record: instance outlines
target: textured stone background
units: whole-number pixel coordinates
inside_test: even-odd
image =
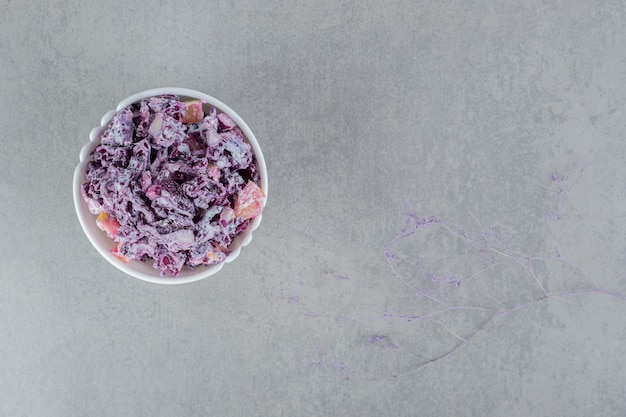
[[[30,3],[0,0],[0,266],[0,416],[319,416],[323,415],[464,416],[622,416],[626,401],[626,299],[599,293],[547,300],[511,314],[452,356],[412,373],[419,362],[392,349],[363,350],[367,336],[387,331],[414,353],[439,349],[440,339],[407,323],[390,325],[366,318],[387,312],[408,313],[428,309],[398,281],[385,258],[384,246],[404,225],[407,200],[416,213],[438,215],[452,225],[497,225],[510,234],[514,249],[536,256],[554,256],[557,228],[561,253],[584,271],[545,266],[541,278],[552,293],[591,290],[594,279],[603,290],[626,295],[626,148],[626,3],[622,1],[281,1],[163,1],[154,3],[59,0]],[[131,93],[158,86],[180,86],[204,91],[227,103],[247,121],[262,145],[270,173],[269,199],[262,225],[238,260],[210,279],[184,286],[156,286],[125,276],[101,258],[83,234],[73,209],[71,181],[79,150],[102,115]],[[472,303],[512,298],[504,308],[529,300],[523,291],[537,289],[523,270],[507,267],[463,285],[475,290]],[[437,256],[441,265],[467,266],[461,246],[410,239],[403,242],[406,257]],[[568,195],[566,213],[558,225],[541,218],[549,210],[554,171],[576,177],[583,166],[586,170]],[[460,317],[461,326],[469,329],[471,319]],[[408,373],[403,378],[389,378],[389,373]]]

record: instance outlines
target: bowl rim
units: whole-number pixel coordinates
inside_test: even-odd
[[[237,247],[230,253],[222,263],[208,266],[202,266],[193,271],[183,270],[183,276],[175,277],[160,277],[159,272],[154,268],[155,276],[132,268],[130,263],[140,263],[132,259],[127,265],[110,253],[110,249],[103,246],[94,234],[94,215],[89,212],[82,196],[81,187],[84,180],[85,167],[90,158],[91,151],[99,144],[99,135],[108,124],[116,113],[130,105],[146,98],[164,95],[175,95],[181,98],[200,99],[219,111],[228,114],[242,131],[247,141],[252,147],[260,176],[259,185],[264,192],[263,208],[267,203],[268,188],[267,169],[264,156],[256,137],[245,121],[231,108],[223,102],[208,94],[191,89],[178,87],[159,87],[137,92],[121,100],[115,108],[106,112],[101,119],[100,125],[93,128],[89,134],[89,141],[82,146],[79,155],[79,162],[74,170],[73,181],[73,195],[75,208],[79,222],[85,234],[92,245],[108,262],[126,274],[147,282],[170,285],[190,283],[199,281],[215,274],[221,270],[225,264],[233,262],[239,255],[243,247],[247,246],[252,239],[253,232],[258,228],[262,219],[262,213],[255,218],[244,233],[236,238]]]

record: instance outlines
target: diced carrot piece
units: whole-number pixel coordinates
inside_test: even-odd
[[[263,202],[265,198],[265,194],[262,189],[257,186],[254,182],[248,181],[247,185],[236,195],[234,207],[235,217],[240,217],[244,220],[250,219],[255,217],[263,211]]]
[[[115,248],[114,248],[109,252],[115,256],[125,263],[127,263],[131,260],[129,258],[121,254],[119,250],[122,244],[122,242],[118,242],[118,243]]]
[[[119,222],[116,219],[105,212],[103,212],[97,217],[96,222],[97,226],[102,230],[105,231],[110,238],[114,238],[116,236],[120,226]]]
[[[185,102],[186,107],[182,115],[182,119],[183,123],[195,123],[201,121],[204,117],[204,113],[202,107],[202,100],[192,100]]]

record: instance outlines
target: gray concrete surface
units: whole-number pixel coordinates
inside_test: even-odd
[[[32,3],[0,0],[0,270],[0,416],[623,416],[626,409],[626,150],[626,4],[622,1],[260,1],[98,2],[69,0]],[[83,234],[73,208],[71,182],[80,149],[104,112],[132,93],[157,86],[180,86],[207,92],[231,106],[249,123],[264,149],[270,176],[269,202],[262,225],[238,260],[207,280],[184,286],[156,286],[125,276],[101,258]],[[433,215],[442,221],[407,230],[405,239],[395,239],[409,221]]]

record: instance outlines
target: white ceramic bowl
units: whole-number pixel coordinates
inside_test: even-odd
[[[100,134],[116,113],[129,105],[145,98],[167,94],[178,95],[181,101],[196,99],[204,100],[208,105],[216,108],[218,112],[227,113],[238,125],[255,154],[260,180],[259,185],[266,195],[264,206],[267,200],[268,186],[267,171],[262,151],[253,133],[241,117],[226,105],[208,94],[188,89],[171,87],[146,90],[130,96],[120,102],[115,110],[108,111],[102,118],[99,126],[91,130],[88,143],[81,149],[79,157],[80,161],[74,172],[73,185],[73,193],[75,206],[80,223],[89,240],[101,255],[114,266],[129,275],[148,282],[164,284],[178,284],[194,282],[208,277],[220,271],[226,263],[233,262],[239,255],[242,248],[250,243],[253,231],[258,228],[262,219],[262,214],[258,215],[243,234],[234,239],[229,247],[230,253],[226,258],[225,262],[210,266],[199,266],[192,270],[184,267],[176,278],[169,277],[161,278],[158,270],[154,269],[152,260],[145,263],[132,260],[126,264],[109,252],[116,245],[96,224],[96,216],[90,213],[81,193],[81,186],[86,180],[85,175],[86,165],[90,158],[90,153],[100,144]]]

